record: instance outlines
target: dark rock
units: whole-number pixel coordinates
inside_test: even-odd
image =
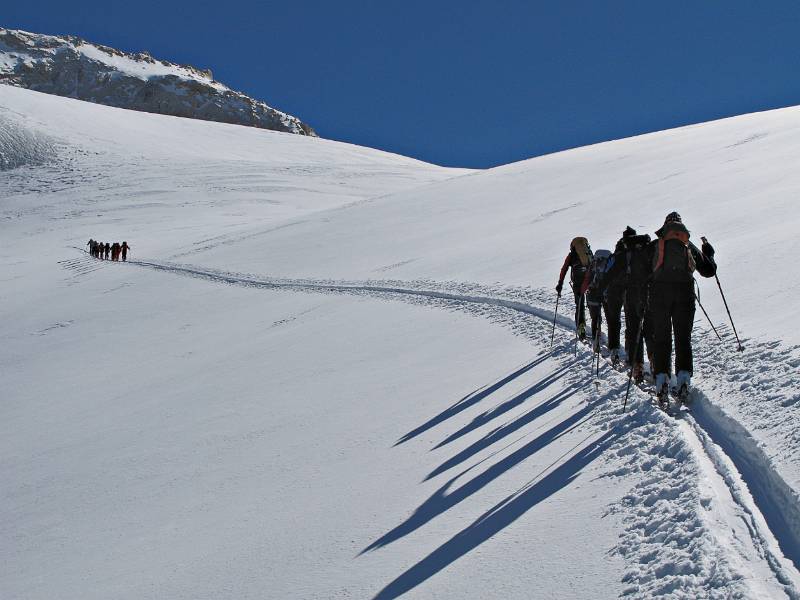
[[[0,60],[0,82],[41,92],[74,98],[126,109],[242,125],[311,136],[317,135],[311,127],[298,119],[214,81],[211,71],[155,59],[146,51],[130,54],[105,46],[92,44],[74,36],[50,36],[0,28]]]

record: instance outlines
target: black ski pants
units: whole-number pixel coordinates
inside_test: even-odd
[[[587,293],[586,300],[588,307],[591,324],[592,339],[596,339],[602,326],[602,303],[599,299],[591,298]]]
[[[575,320],[576,328],[578,328],[581,324],[585,324],[585,295],[580,293],[578,290],[578,286],[574,286],[573,291],[576,305]]]
[[[649,317],[646,313],[647,293],[646,286],[627,286],[625,294],[624,305],[626,318],[625,341],[625,348],[629,364],[643,363],[644,347],[647,341],[648,349],[652,349],[652,341],[648,335],[651,326]],[[651,303],[652,301],[652,290],[651,292]],[[643,328],[640,332],[640,325]]]
[[[676,372],[684,371],[693,372],[693,360],[691,338],[695,312],[695,297],[692,282],[671,283],[660,282],[651,284],[650,303],[650,321],[652,329],[653,355],[653,374],[671,374],[672,340],[674,334]]]
[[[620,348],[621,316],[625,295],[625,288],[622,286],[611,286],[607,290],[604,306],[607,324],[608,346],[609,350],[614,350]]]

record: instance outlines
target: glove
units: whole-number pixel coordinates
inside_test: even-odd
[[[707,242],[703,242],[701,249],[702,253],[707,256],[707,257],[712,258],[714,257],[715,251],[711,244]]]
[[[559,282],[556,287],[556,289],[557,293],[560,297],[563,286],[563,283]]]

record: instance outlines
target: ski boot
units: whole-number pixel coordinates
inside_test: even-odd
[[[610,356],[612,367],[616,369],[619,367],[620,361],[620,356],[619,349],[615,347],[611,352]]]
[[[585,323],[580,323],[578,326],[578,337],[581,342],[584,342],[586,339],[586,327]]]
[[[668,374],[662,373],[656,374],[655,383],[656,396],[657,398],[659,407],[663,410],[667,410],[669,406],[669,378]]]
[[[679,371],[677,374],[677,382],[675,394],[678,401],[683,404],[686,404],[689,398],[691,381],[691,374],[687,371]]]

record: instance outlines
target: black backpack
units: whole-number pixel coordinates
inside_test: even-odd
[[[644,285],[647,281],[652,271],[652,267],[648,249],[651,239],[649,235],[645,234],[631,237],[626,240],[625,244],[626,250],[626,277],[628,285]]]
[[[693,280],[696,265],[688,239],[688,233],[676,230],[669,230],[656,242],[653,257],[653,281],[680,283],[687,283]]]

